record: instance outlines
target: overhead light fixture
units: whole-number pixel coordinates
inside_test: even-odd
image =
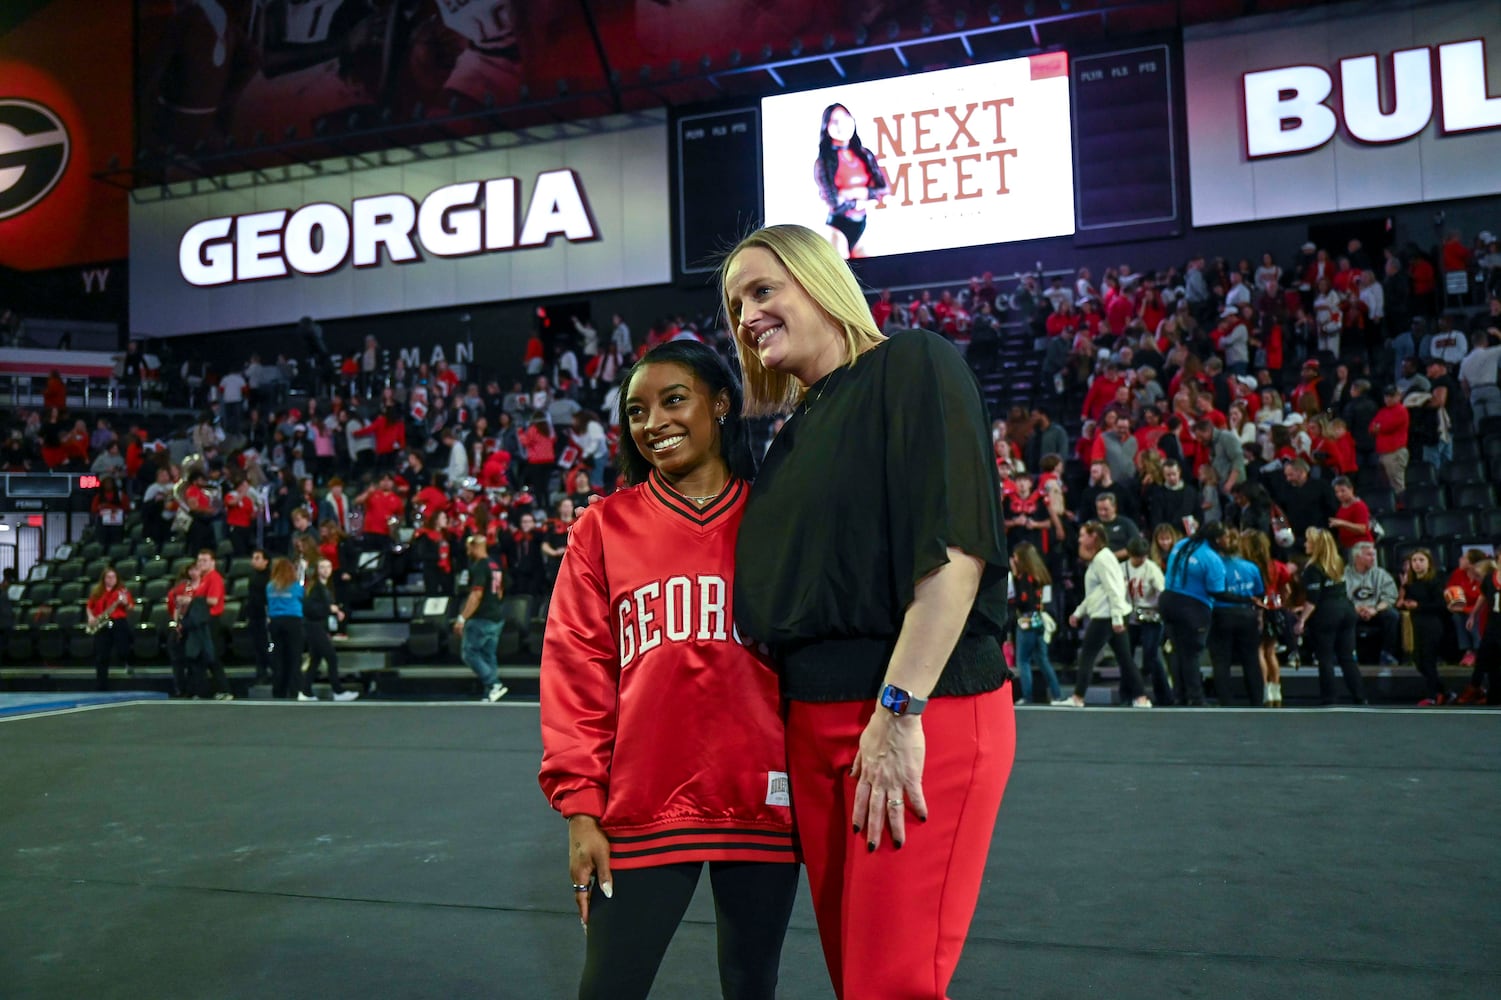
[[[999,24],[1002,18],[1000,4],[992,3],[988,10],[988,17],[992,25]]]

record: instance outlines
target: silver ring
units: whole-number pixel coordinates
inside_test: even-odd
[[[581,884],[573,883],[572,888],[573,892],[577,893],[588,892],[591,890],[590,884]]]
[[[887,805],[888,809],[900,809],[903,805],[903,800],[899,798],[894,799],[889,799]]]

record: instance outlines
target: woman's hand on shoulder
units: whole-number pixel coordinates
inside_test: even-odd
[[[584,517],[589,512],[594,509],[597,504],[605,498],[600,495],[592,492],[582,503],[575,503],[575,512],[574,525],[578,524]]]
[[[590,887],[595,880],[608,899],[614,895],[610,865],[610,843],[594,816],[576,815],[569,818],[569,871],[572,885]],[[589,904],[592,888],[583,890],[575,888],[573,894],[579,910],[582,925],[587,928],[589,913]]]

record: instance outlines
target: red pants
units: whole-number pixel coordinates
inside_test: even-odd
[[[945,997],[975,910],[998,810],[1013,763],[1016,737],[1012,692],[1004,687],[984,695],[933,699],[923,713],[926,753],[923,789],[929,809],[928,823],[907,814],[907,839],[900,851],[893,847],[888,830],[877,852],[869,853],[865,834],[852,832],[852,813],[856,783],[850,773],[861,733],[876,707],[874,701],[825,703],[792,702],[788,711],[787,736],[793,815],[807,867],[821,941],[836,994],[841,1000],[938,1000]]]

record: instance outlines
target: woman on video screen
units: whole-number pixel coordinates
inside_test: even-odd
[[[890,185],[874,154],[867,150],[860,141],[853,116],[844,105],[836,103],[824,109],[820,132],[819,153],[815,168],[815,179],[822,197],[830,209],[827,219],[829,240],[845,259],[864,256],[858,245],[867,225],[867,212],[889,193]]]

